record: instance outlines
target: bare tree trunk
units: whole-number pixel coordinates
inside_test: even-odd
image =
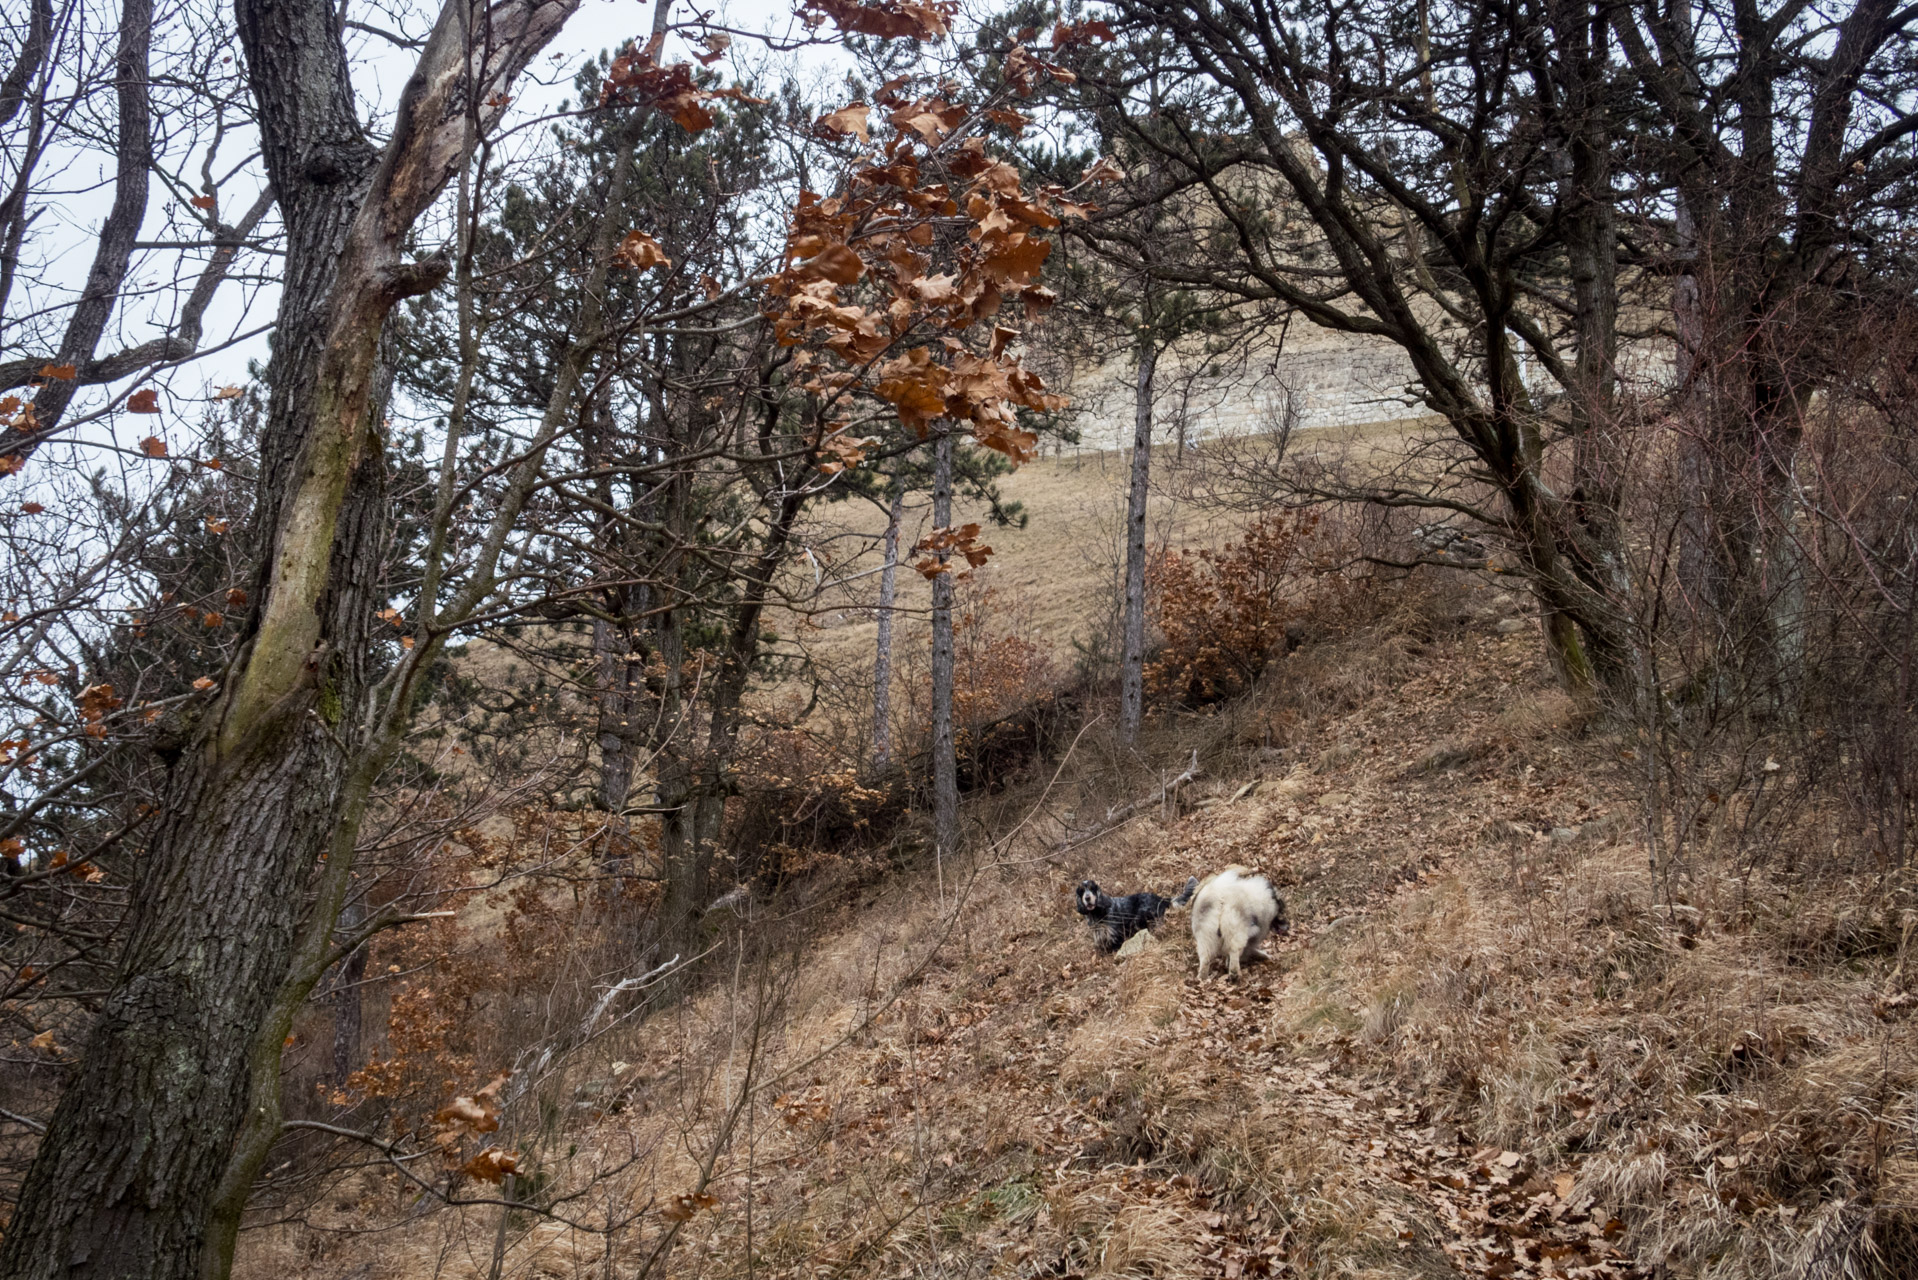
[[[642,733],[638,721],[643,661],[635,652],[635,633],[646,611],[645,586],[625,581],[623,545],[630,538],[613,514],[617,509],[613,480],[616,425],[611,400],[613,381],[603,368],[597,385],[582,406],[582,437],[588,444],[590,464],[602,472],[594,486],[603,514],[597,534],[611,584],[603,596],[607,617],[595,618],[592,644],[597,697],[597,744],[600,754],[600,801],[619,833],[628,830],[623,816],[631,790],[635,747]],[[624,196],[624,180],[618,172],[632,164],[635,144],[630,138],[617,148],[611,195]]]
[[[1679,582],[1694,610],[1703,616],[1715,616],[1724,602],[1724,584],[1719,568],[1722,557],[1714,534],[1716,497],[1721,491],[1713,390],[1716,378],[1706,346],[1706,322],[1703,286],[1698,272],[1704,261],[1697,224],[1683,190],[1676,197],[1675,238],[1680,268],[1674,275],[1672,305],[1676,339],[1674,349],[1679,429]]]
[[[956,850],[958,827],[958,802],[953,704],[955,677],[955,656],[952,611],[954,590],[950,572],[941,572],[932,579],[932,760],[935,856],[943,893],[943,864]],[[936,442],[933,499],[933,524],[938,530],[951,527],[953,441],[950,426],[939,429]]]
[[[598,745],[600,753],[601,802],[606,812],[617,818],[625,809],[631,785],[634,702],[633,664],[619,627],[605,619],[594,620],[593,647],[598,688]]]
[[[890,695],[894,610],[896,595],[899,537],[902,518],[905,486],[902,477],[895,475],[892,480],[888,525],[884,540],[884,558],[879,591],[874,680],[873,763],[875,769],[883,769],[890,763],[891,751]]]
[[[0,84],[0,126],[10,123],[26,100],[28,92],[45,58],[50,40],[53,17],[51,0],[31,0],[32,5],[27,34],[13,64]]]
[[[691,942],[695,923],[714,897],[713,866],[723,832],[726,798],[735,791],[734,775],[744,701],[759,650],[764,615],[778,567],[784,561],[806,499],[803,487],[794,487],[774,507],[765,540],[740,576],[741,592],[723,644],[698,673],[699,686],[690,690],[669,670],[685,663],[681,625],[674,611],[667,611],[671,640],[662,646],[661,657],[673,686],[673,707],[684,707],[686,698],[703,699],[707,714],[703,741],[695,742],[691,727],[684,730],[685,742],[670,767],[661,770],[660,798],[667,878],[660,913],[660,937],[667,946]],[[758,443],[770,453],[773,424],[769,420]],[[683,718],[676,710],[661,718],[669,725]]]
[[[511,0],[487,10],[454,0],[444,9],[398,102],[391,140],[381,154],[363,138],[331,0],[241,1],[236,15],[259,113],[263,150],[287,226],[287,252],[257,506],[264,557],[242,653],[173,772],[133,898],[126,950],[76,1072],[54,1111],[0,1248],[0,1275],[38,1280],[173,1280],[224,1276],[255,1161],[236,1162],[241,1144],[263,1154],[277,1132],[278,1045],[271,1024],[321,976],[309,968],[301,991],[284,991],[297,947],[329,939],[345,894],[339,862],[323,867],[328,893],[314,909],[315,869],[345,841],[345,865],[378,758],[343,760],[335,743],[362,723],[368,631],[390,523],[384,505],[381,333],[391,307],[443,279],[444,266],[403,260],[410,228],[467,159],[469,106],[503,94],[577,3]],[[500,106],[476,109],[489,124]]]
[[[343,1085],[356,1068],[360,1057],[363,1032],[363,983],[368,961],[368,946],[362,942],[337,968],[332,999],[334,1006],[333,1079],[335,1085]],[[363,925],[365,917],[364,903],[356,900],[347,904],[341,913],[340,929],[351,934]]]
[[[1128,502],[1120,699],[1120,740],[1130,745],[1136,738],[1143,715],[1143,684],[1146,534],[1156,366],[1159,352],[1156,337],[1148,331],[1142,337],[1138,352],[1135,391],[1135,433],[1132,447],[1131,478]]]

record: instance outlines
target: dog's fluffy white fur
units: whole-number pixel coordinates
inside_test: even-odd
[[[1226,970],[1236,978],[1244,961],[1269,958],[1255,945],[1269,933],[1288,934],[1290,929],[1283,903],[1267,879],[1242,866],[1232,866],[1203,881],[1192,903],[1191,923],[1198,956],[1198,980],[1204,981],[1214,959],[1222,959]]]

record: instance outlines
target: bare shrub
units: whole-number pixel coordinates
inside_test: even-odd
[[[1317,522],[1315,515],[1269,515],[1255,522],[1237,543],[1219,549],[1165,554],[1149,567],[1150,615],[1163,640],[1158,653],[1145,669],[1147,687],[1155,697],[1199,705],[1244,692],[1251,687],[1286,641],[1286,625],[1297,591],[1296,572]]]

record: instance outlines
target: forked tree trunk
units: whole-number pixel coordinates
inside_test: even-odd
[[[890,690],[892,671],[893,618],[896,596],[899,539],[904,501],[904,481],[896,475],[892,480],[888,523],[884,539],[884,555],[878,599],[878,622],[875,655],[873,736],[872,756],[874,769],[883,769],[890,763],[891,753]]]
[[[1149,332],[1140,342],[1135,383],[1135,422],[1127,516],[1127,535],[1123,609],[1120,705],[1120,740],[1130,745],[1136,738],[1143,715],[1143,684],[1146,534],[1153,421],[1153,406],[1158,344]]]
[[[387,530],[378,351],[385,318],[397,301],[431,287],[445,272],[402,260],[405,236],[468,155],[468,103],[499,99],[577,2],[444,9],[400,98],[391,140],[382,155],[363,139],[330,0],[242,0],[237,11],[268,167],[287,228],[287,251],[257,508],[265,554],[242,652],[169,781],[135,892],[122,964],[37,1153],[0,1248],[0,1275],[51,1280],[173,1280],[224,1275],[231,1262],[231,1232],[213,1228],[216,1202],[231,1226],[250,1176],[235,1180],[230,1164],[262,1075],[278,1076],[278,1055],[261,1052],[262,1030],[279,999],[307,913],[318,859],[359,816],[338,811],[345,765],[333,743],[355,731],[366,685],[367,633]],[[258,1120],[276,1133],[277,1115]]]
[[[956,850],[958,829],[958,801],[953,703],[955,676],[955,652],[952,612],[954,590],[950,572],[941,572],[932,579],[932,762],[935,857],[943,894],[943,865]],[[942,427],[937,435],[933,495],[933,522],[936,529],[945,529],[951,526],[952,473],[954,444],[950,427]]]

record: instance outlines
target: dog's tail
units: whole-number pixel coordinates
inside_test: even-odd
[[[1191,901],[1198,887],[1198,880],[1197,876],[1191,876],[1176,896],[1171,899],[1170,906],[1174,908],[1186,907]]]

